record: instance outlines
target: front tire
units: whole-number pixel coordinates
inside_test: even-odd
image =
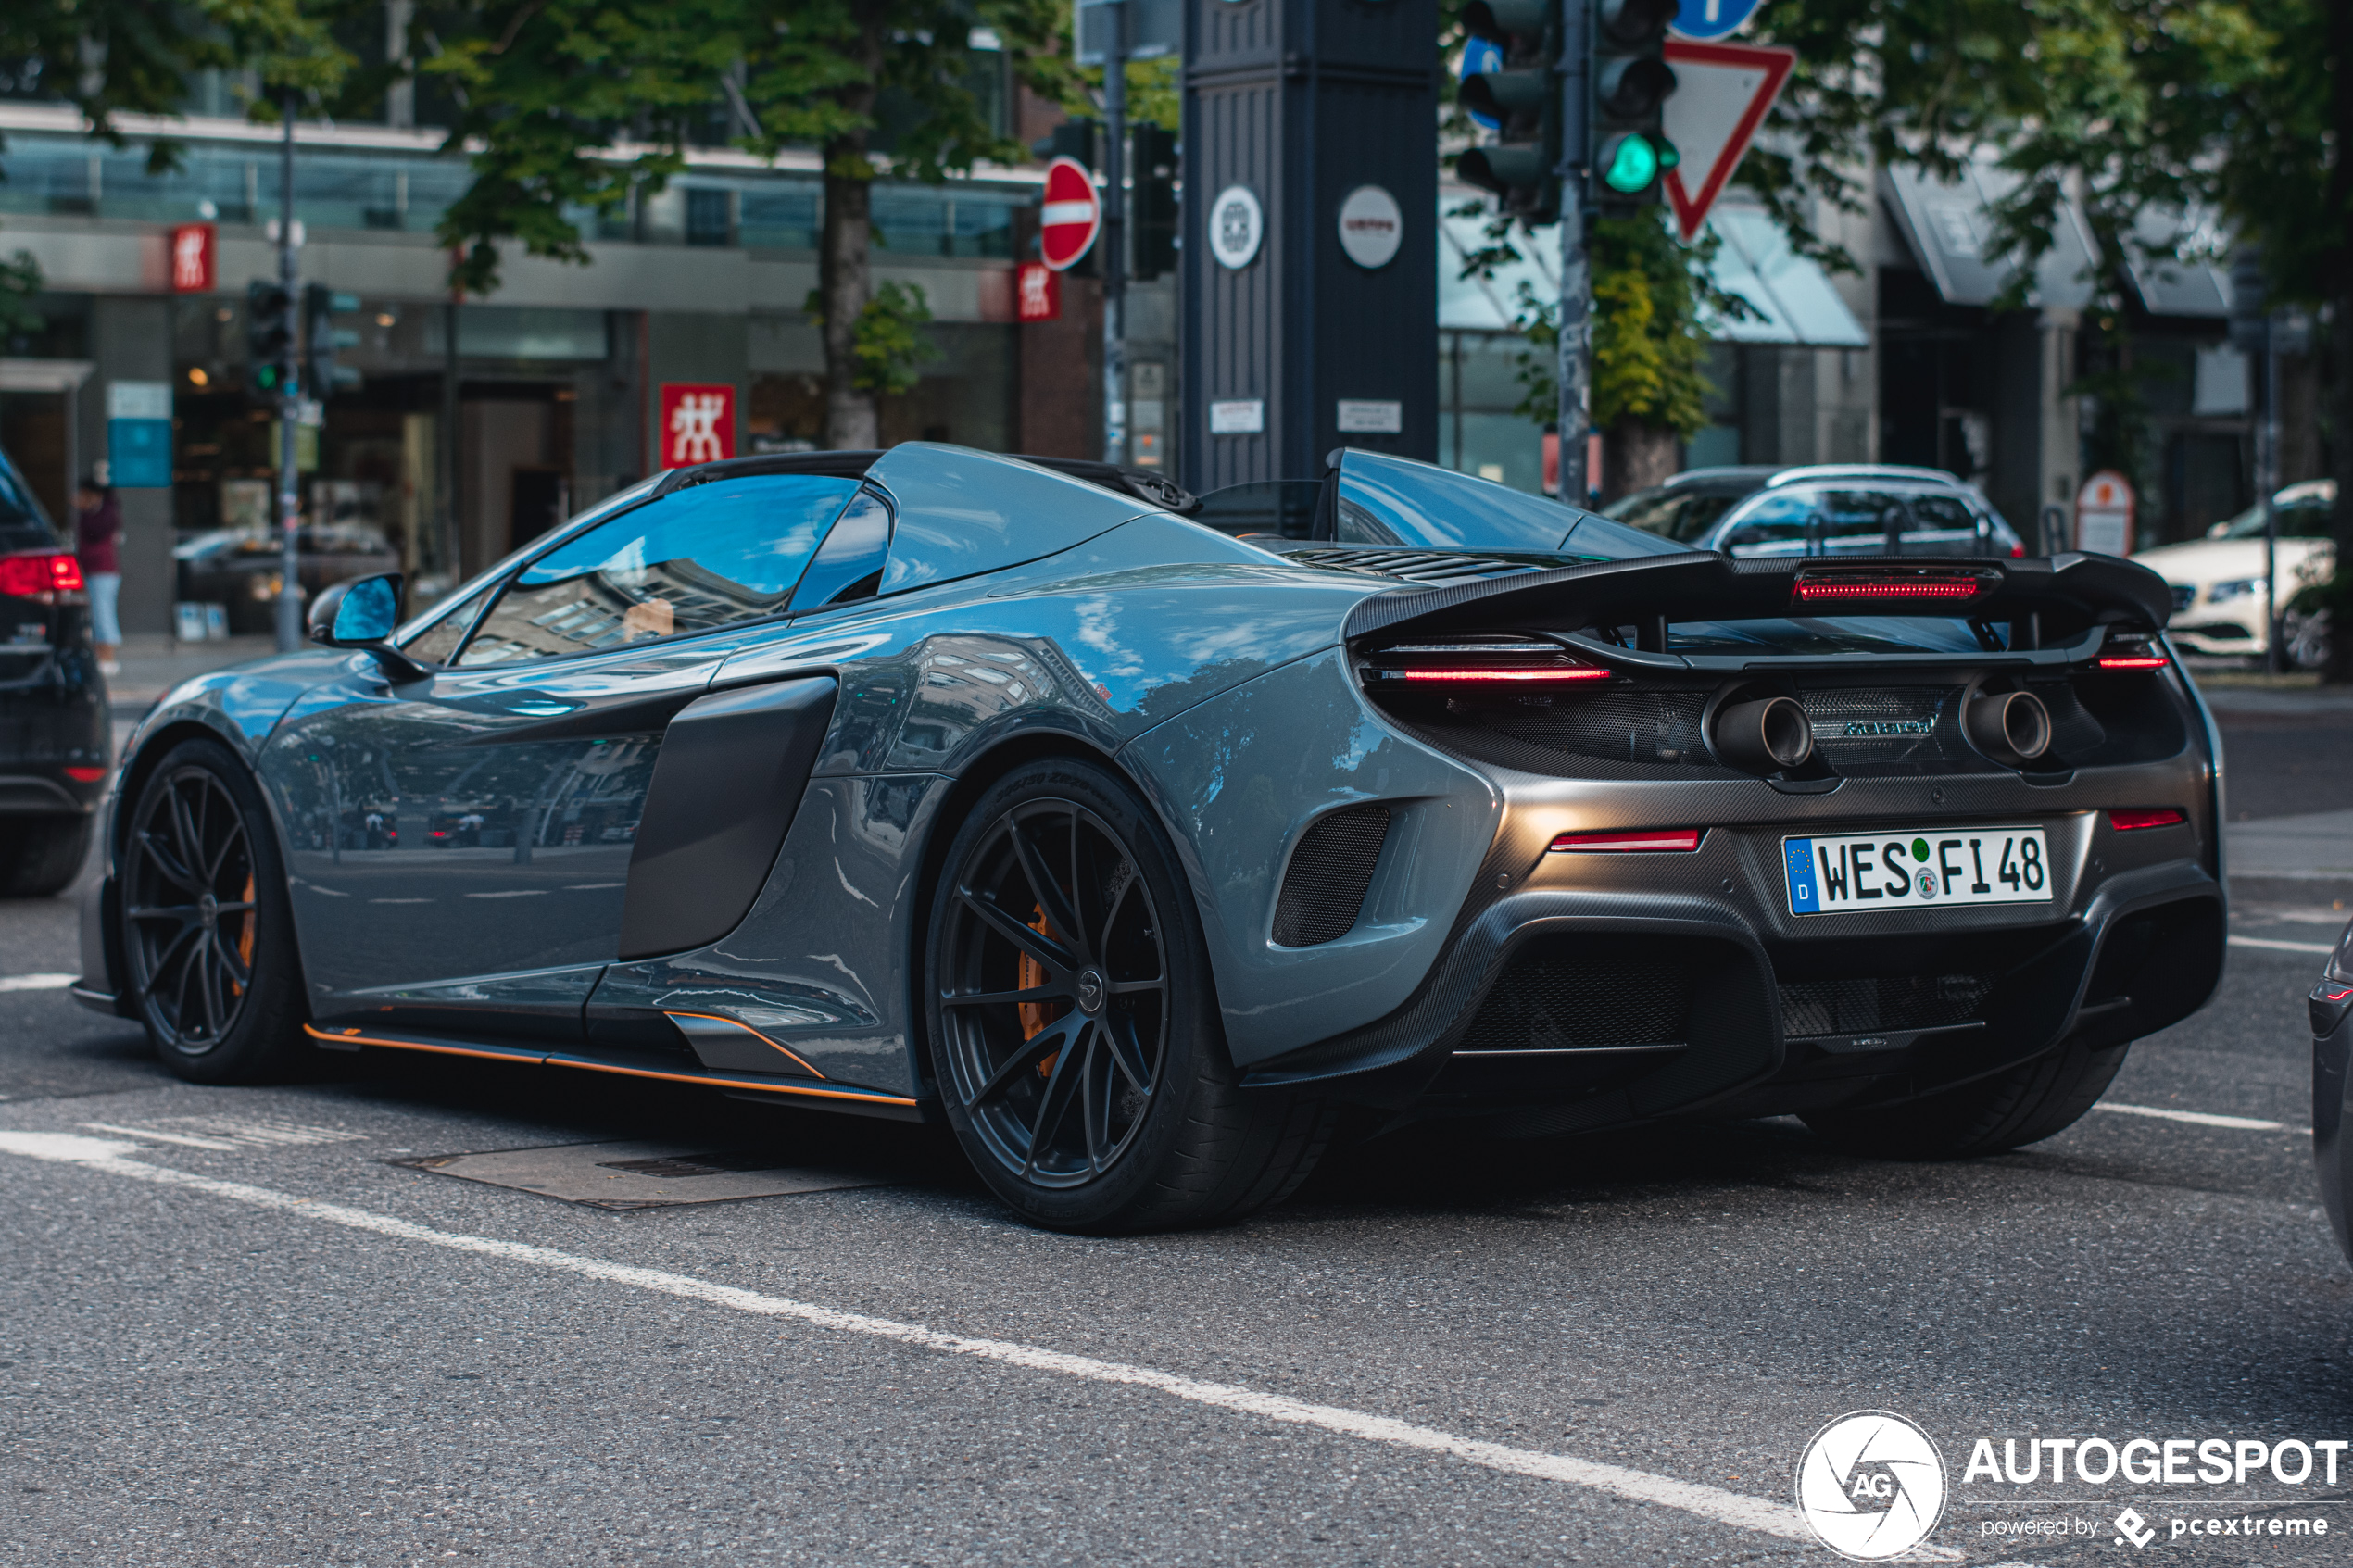
[[[2121,1066],[2130,1044],[2093,1049],[2070,1040],[2054,1051],[2005,1072],[1915,1100],[1859,1110],[1837,1110],[1807,1113],[1802,1118],[1818,1135],[1848,1152],[1883,1159],[1924,1160],[1963,1159],[2000,1153],[2055,1135],[2081,1118],[2099,1099]]]
[[[0,819],[0,897],[44,897],[60,893],[77,879],[86,859],[93,833],[93,817],[86,815]]]
[[[303,1050],[306,1008],[283,861],[259,788],[239,760],[220,743],[198,738],[172,747],[149,775],[132,809],[120,860],[120,933],[127,994],[160,1060],[177,1077],[206,1084],[255,1083],[288,1076]]]
[[[1224,1044],[1204,942],[1170,840],[1148,808],[1120,777],[1092,762],[1052,759],[1017,768],[984,793],[951,843],[932,902],[925,970],[926,1014],[935,1073],[951,1127],[983,1181],[1027,1221],[1051,1229],[1117,1234],[1229,1222],[1289,1194],[1307,1174],[1330,1137],[1332,1110],[1312,1098],[1243,1091]]]

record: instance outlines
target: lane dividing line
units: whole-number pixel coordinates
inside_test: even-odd
[[[79,978],[77,974],[58,973],[30,973],[25,974],[0,976],[0,992],[8,992],[61,989],[72,985]]]
[[[1503,1473],[1554,1481],[1679,1511],[1726,1524],[1811,1544],[1816,1538],[1794,1506],[1619,1466],[1476,1440],[1394,1419],[1013,1342],[971,1337],[735,1287],[689,1276],[587,1258],[527,1244],[439,1231],[392,1216],[133,1160],[136,1145],[69,1134],[0,1131],[0,1151],[207,1195],[407,1241],[572,1273],[758,1315],[1101,1383],[1143,1387],[1196,1404],[1403,1449],[1442,1455]],[[1915,1549],[1914,1560],[1959,1562],[1964,1554],[1948,1549]]]
[[[2283,1130],[2286,1124],[2279,1122],[2202,1112],[2102,1101],[2095,1104],[2095,1110],[2174,1121],[2202,1125],[2245,1130]]]
[[[2234,935],[2230,935],[2226,940],[2230,946],[2326,956],[2335,949],[2332,945],[2262,938]]]

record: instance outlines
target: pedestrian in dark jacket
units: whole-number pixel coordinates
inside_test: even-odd
[[[102,674],[111,676],[120,672],[119,656],[121,638],[118,612],[120,585],[119,540],[121,524],[119,505],[108,488],[99,483],[94,476],[83,476],[76,495],[76,553],[89,595],[93,633]]]

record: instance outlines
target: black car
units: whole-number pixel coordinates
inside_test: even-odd
[[[71,883],[82,864],[109,769],[108,705],[91,641],[87,597],[79,563],[16,468],[0,453],[0,897],[55,895]]]
[[[2308,997],[2314,1038],[2313,1089],[2314,1149],[2324,1204],[2341,1250],[2353,1261],[2353,1230],[2348,1230],[2347,1192],[2353,1185],[2353,1148],[2345,1137],[2348,1096],[2353,1090],[2348,1066],[2353,1064],[2353,924],[2347,924],[2321,979]]]

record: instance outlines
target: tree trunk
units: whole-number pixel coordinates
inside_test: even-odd
[[[835,449],[868,449],[881,445],[876,395],[855,385],[857,326],[872,294],[872,167],[868,160],[870,131],[862,127],[822,146],[824,169],[819,257],[819,295],[826,378],[825,440]],[[872,116],[883,65],[887,36],[883,0],[868,0],[858,6],[860,62],[864,69],[862,81],[837,94],[842,107],[862,119]]]
[[[2353,5],[2339,0],[2326,8],[2332,108],[2336,142],[2329,181],[2329,209],[2339,228],[2322,261],[2321,275],[2330,281],[2333,297],[2323,363],[2329,384],[2327,398],[2329,468],[2337,486],[2332,519],[2335,565],[2332,608],[2331,652],[2322,680],[2331,684],[2353,684]]]
[[[835,173],[837,164],[849,159],[864,162],[863,133],[826,144],[819,278],[823,342],[826,370],[825,443],[833,448],[863,449],[879,446],[878,410],[875,395],[853,385],[857,364],[854,349],[857,323],[871,295],[871,181]]]
[[[1679,470],[1679,439],[1673,428],[1643,423],[1630,419],[1621,420],[1605,433],[1603,459],[1603,494],[1604,501],[1614,501],[1632,492],[1662,483]]]

